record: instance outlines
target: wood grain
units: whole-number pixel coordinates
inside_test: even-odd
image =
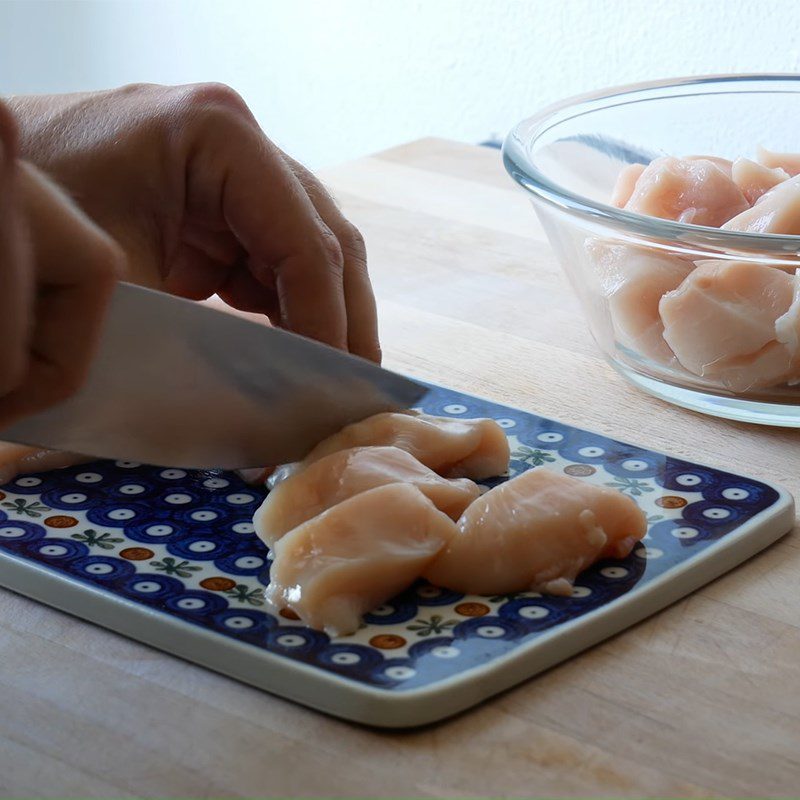
[[[10,593],[0,591],[0,795],[15,796],[155,797],[336,796],[756,796],[795,795],[800,785],[800,540],[796,531],[768,551],[657,616],[490,702],[443,724],[407,733],[384,733],[330,719],[150,649]],[[753,427],[711,419],[666,405],[629,388],[601,359],[527,201],[505,177],[498,152],[440,140],[423,140],[327,172],[322,176],[366,237],[379,301],[386,361],[393,368],[650,447],[779,482],[800,496],[800,432]]]

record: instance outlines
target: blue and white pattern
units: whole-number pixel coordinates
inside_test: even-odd
[[[506,654],[545,632],[634,590],[705,550],[778,501],[778,492],[765,484],[651,452],[514,409],[434,387],[420,406],[425,412],[442,416],[495,418],[506,430],[512,447],[511,475],[536,467],[562,471],[598,485],[613,487],[632,496],[647,513],[650,525],[646,538],[626,560],[601,562],[580,576],[570,599],[529,593],[498,597],[466,596],[420,583],[369,614],[362,629],[352,636],[333,638],[265,610],[263,589],[269,582],[268,551],[253,533],[252,518],[266,491],[245,485],[235,474],[155,468],[128,462],[94,462],[55,472],[22,477],[0,488],[0,550],[13,558],[28,561],[212,632],[392,693],[430,685]]]

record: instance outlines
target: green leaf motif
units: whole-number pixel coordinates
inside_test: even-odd
[[[156,571],[163,572],[168,575],[175,575],[179,577],[186,578],[191,577],[192,573],[201,570],[200,566],[190,564],[187,560],[177,562],[175,558],[169,557],[164,557],[163,559],[150,562],[150,565],[154,567]]]
[[[123,538],[113,536],[108,532],[100,533],[93,529],[88,529],[83,532],[71,534],[71,538],[82,542],[91,547],[98,547],[102,549],[109,550],[113,549],[115,544],[123,542]]]
[[[27,501],[22,498],[18,498],[12,501],[6,501],[2,503],[2,507],[10,509],[15,513],[28,516],[34,518],[42,517],[42,513],[51,509],[35,500]]]
[[[415,622],[407,626],[407,630],[416,632],[419,637],[426,637],[435,634],[441,634],[452,628],[457,624],[457,620],[446,620],[439,614],[433,616],[428,620],[418,618]]]
[[[520,445],[511,455],[512,460],[520,461],[534,467],[543,465],[545,463],[555,462],[556,458],[548,452],[538,449],[533,449],[525,445]]]
[[[645,493],[654,491],[654,487],[642,480],[624,477],[617,477],[613,482],[609,482],[604,485],[614,488],[623,493],[628,493],[633,496],[639,496]]]
[[[260,588],[250,589],[246,584],[237,584],[234,588],[226,592],[226,596],[243,603],[247,603],[251,605],[258,606],[264,605],[264,591]]]

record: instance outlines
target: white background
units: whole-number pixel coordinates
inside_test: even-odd
[[[610,85],[670,76],[741,71],[797,71],[800,60],[800,3],[796,0],[417,0],[226,0],[52,1],[0,0],[0,93],[46,92],[109,87],[135,81],[174,83],[214,80],[230,84],[246,98],[265,130],[284,148],[316,169],[418,137],[434,135],[475,142],[506,132],[517,120],[562,97]]]

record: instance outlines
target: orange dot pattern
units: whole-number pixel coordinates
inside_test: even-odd
[[[662,508],[669,509],[674,509],[681,508],[687,505],[687,500],[684,498],[676,496],[663,496],[655,500],[656,505]]]
[[[406,639],[402,636],[390,634],[383,634],[374,636],[369,640],[369,644],[379,649],[396,649],[402,647],[406,644]]]
[[[78,520],[73,517],[65,515],[57,515],[55,516],[47,517],[44,521],[45,525],[52,528],[68,528],[76,526],[78,524]]]
[[[473,602],[464,602],[455,607],[455,612],[463,616],[472,617],[479,617],[488,614],[491,610],[489,606],[481,603]]]
[[[236,586],[236,582],[232,579],[220,576],[215,576],[213,577],[205,578],[200,582],[200,586],[211,591],[227,591],[234,588]]]
[[[149,559],[154,557],[154,551],[146,548],[137,547],[123,549],[119,554],[121,558],[132,561],[140,561]]]
[[[587,464],[573,464],[564,467],[564,473],[574,477],[588,477],[596,472],[596,468]]]

